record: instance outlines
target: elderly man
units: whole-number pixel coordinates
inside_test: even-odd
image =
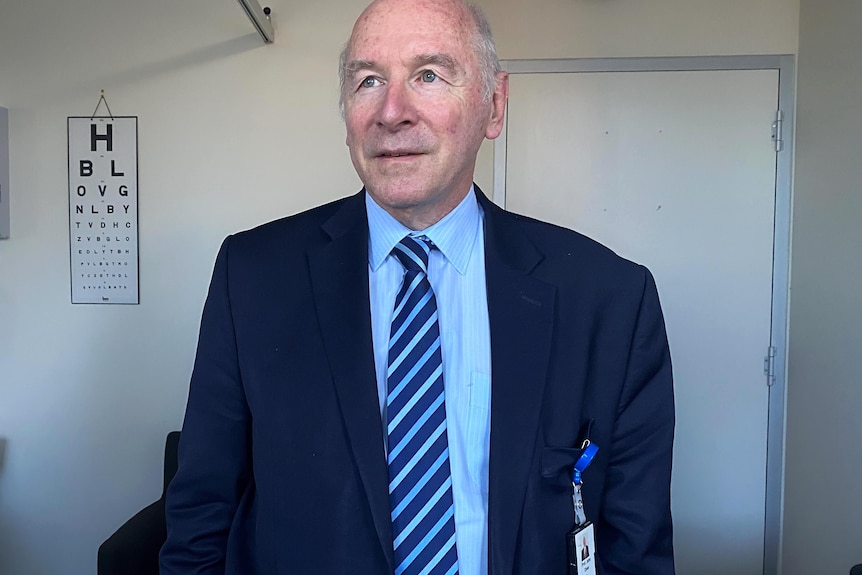
[[[586,442],[600,447],[592,465],[583,472],[583,507],[595,530],[594,565],[601,574],[673,574],[669,488],[674,415],[670,360],[656,289],[649,272],[577,233],[502,211],[471,182],[480,143],[502,132],[508,86],[482,13],[459,0],[377,0],[360,15],[341,58],[342,100],[350,156],[365,188],[354,196],[229,237],[220,249],[205,309],[181,442],[179,470],[170,487],[167,502],[168,538],[161,555],[162,575],[197,574],[562,574],[568,571],[567,536],[575,524],[572,475]]]

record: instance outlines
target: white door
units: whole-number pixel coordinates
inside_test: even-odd
[[[778,105],[778,70],[735,70],[723,71],[512,74],[506,139],[505,208],[573,228],[607,245],[622,256],[647,265],[655,275],[666,319],[674,368],[677,420],[672,491],[677,569],[679,575],[753,575],[763,573],[768,407],[768,388],[762,365],[770,343],[776,156],[769,129]]]

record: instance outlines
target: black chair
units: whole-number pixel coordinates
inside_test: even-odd
[[[97,575],[159,575],[158,557],[160,549],[166,540],[165,503],[165,494],[167,487],[177,470],[177,450],[180,432],[175,431],[168,434],[165,447],[163,492],[160,499],[143,509],[125,523],[100,546],[98,552]]]
[[[850,575],[862,575],[862,564],[859,564],[851,568]]]

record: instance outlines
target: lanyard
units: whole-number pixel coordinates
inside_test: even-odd
[[[586,468],[590,465],[598,450],[598,446],[586,439],[581,448],[582,452],[580,457],[573,467],[573,474],[572,481],[573,493],[572,497],[575,517],[575,525],[580,526],[585,525],[587,521],[584,509],[584,505],[581,491],[583,482],[582,479],[582,474]]]

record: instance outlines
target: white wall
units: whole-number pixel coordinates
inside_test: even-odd
[[[0,104],[10,108],[12,182],[12,240],[0,242],[0,437],[8,444],[0,468],[0,574],[41,575],[93,573],[98,544],[127,518],[159,495],[161,478],[161,454],[165,433],[180,426],[200,313],[214,255],[225,234],[344,195],[359,188],[343,143],[343,128],[337,112],[336,56],[365,0],[322,2],[272,1],[278,40],[274,46],[262,45],[234,0],[93,0],[0,1]],[[485,0],[503,58],[785,53],[796,51],[798,0],[610,0],[604,3],[587,0]],[[66,116],[91,114],[103,87],[115,115],[139,115],[141,302],[139,306],[74,306],[69,303]],[[490,153],[485,147],[477,179],[490,190]]]
[[[862,385],[859,363],[862,337],[862,163],[862,5],[856,0],[801,0],[796,141],[796,173],[791,286],[789,376],[784,541],[784,575],[830,574],[845,575],[853,564],[862,563]]]
[[[489,0],[482,2],[494,28],[502,58],[544,58],[720,55],[796,53],[799,0],[628,0]]]

